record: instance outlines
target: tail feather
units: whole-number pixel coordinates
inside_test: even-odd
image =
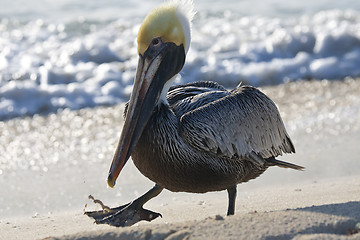
[[[272,166],[276,166],[284,168],[289,168],[297,170],[304,170],[305,168],[301,166],[286,162],[278,160],[273,157],[271,158],[269,158],[265,159],[268,164]]]

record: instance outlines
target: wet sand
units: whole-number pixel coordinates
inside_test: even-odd
[[[235,216],[226,217],[227,197],[226,192],[199,194],[173,193],[166,191],[145,206],[151,210],[161,212],[164,217],[149,223],[143,222],[131,227],[119,228],[96,225],[83,214],[84,205],[88,204],[87,210],[98,209],[86,197],[91,194],[112,206],[123,204],[135,198],[152,186],[151,182],[142,176],[131,163],[125,168],[115,189],[106,189],[105,179],[122,124],[122,105],[113,107],[67,111],[47,116],[37,116],[0,122],[3,133],[0,139],[1,143],[0,206],[0,239],[40,239],[51,237],[62,239],[252,239],[359,239],[360,235],[355,233],[360,221],[360,147],[360,80],[349,79],[344,81],[303,81],[262,88],[277,104],[297,151],[295,155],[286,155],[279,159],[307,167],[304,172],[272,168],[258,178],[248,183],[239,185],[236,212]]]

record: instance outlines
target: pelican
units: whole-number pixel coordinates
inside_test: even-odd
[[[125,121],[118,145],[110,169],[107,182],[110,187],[114,187],[116,179],[130,157],[139,171],[156,184],[154,187],[133,202],[105,211],[86,212],[87,215],[94,218],[96,223],[103,223],[115,226],[128,226],[142,220],[150,221],[162,215],[158,213],[142,208],[145,203],[159,194],[164,188],[174,192],[206,193],[204,192],[228,190],[228,206],[227,215],[233,215],[235,211],[235,200],[237,192],[237,184],[256,178],[271,166],[302,170],[303,167],[275,159],[284,153],[296,153],[293,144],[287,132],[275,103],[257,88],[249,86],[240,86],[230,91],[215,82],[203,81],[177,86],[171,85],[182,68],[190,45],[191,21],[194,15],[192,1],[169,1],[154,9],[145,19],[140,27],[137,39],[137,47],[139,58],[132,94],[125,108]]]

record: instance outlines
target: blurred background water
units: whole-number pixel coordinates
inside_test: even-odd
[[[111,105],[126,101],[130,94],[137,62],[136,37],[139,26],[145,14],[163,1],[120,1],[110,0],[102,1],[62,0],[58,1],[36,0],[31,2],[16,0],[12,1],[0,0],[0,120],[21,116],[54,112],[62,108],[78,109],[103,105]],[[196,0],[195,7],[198,12],[194,20],[192,42],[185,66],[177,83],[182,83],[199,80],[214,80],[229,88],[234,87],[240,82],[257,86],[277,84],[302,79],[343,79],[349,76],[356,77],[360,75],[360,2],[348,0],[342,1],[288,1],[280,0],[262,1],[258,0],[228,1],[215,1]]]
[[[152,183],[140,174],[130,160],[120,176],[115,190],[106,189],[106,176],[122,126],[122,104],[129,98],[137,62],[136,37],[140,23],[147,13],[163,1],[157,0],[152,1],[38,0],[29,1],[13,0],[0,0],[0,223],[2,217],[44,214],[67,210],[81,211],[89,193],[113,205],[128,202],[151,187]],[[246,196],[246,192],[258,187],[301,181],[312,181],[327,178],[358,174],[360,111],[359,84],[347,77],[360,77],[360,1],[355,0],[333,1],[296,1],[274,0],[269,1],[251,0],[214,1],[194,0],[197,15],[194,20],[191,46],[185,65],[176,83],[183,83],[197,80],[210,80],[217,81],[229,89],[241,82],[257,86],[274,85],[304,79],[329,80],[307,85],[303,83],[281,86],[267,92],[279,106],[286,125],[297,149],[297,154],[284,156],[280,159],[302,165],[308,169],[302,173],[273,168],[254,181],[241,186],[241,196]],[[195,203],[199,201],[197,195],[165,193],[153,202],[165,205],[177,200]],[[213,193],[224,199],[224,210],[226,207],[226,192]],[[342,80],[344,85],[331,84],[333,80]],[[90,111],[88,107],[99,107]],[[200,194],[200,199],[207,199]]]

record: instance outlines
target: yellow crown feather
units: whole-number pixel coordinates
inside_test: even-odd
[[[144,54],[144,53],[154,38],[159,37],[161,38],[163,42],[172,42],[179,46],[179,45],[184,44],[185,50],[187,51],[189,47],[190,43],[190,27],[192,18],[194,14],[192,1],[171,1],[167,2],[151,11],[144,20],[140,27],[137,39],[138,47],[138,54]]]

